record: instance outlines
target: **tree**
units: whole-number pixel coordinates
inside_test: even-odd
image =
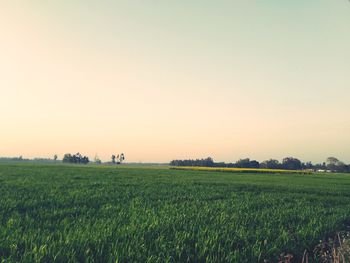
[[[310,160],[309,162],[303,163],[302,164],[302,168],[305,169],[312,169],[313,167],[312,163],[311,162]]]
[[[336,165],[339,161],[337,158],[333,157],[328,157],[326,161],[327,165]]]
[[[327,169],[333,171],[337,171],[338,165],[340,163],[338,159],[334,157],[328,157],[326,161],[326,165]]]
[[[277,169],[281,168],[281,165],[279,161],[274,159],[271,159],[267,160],[263,162],[262,162],[260,167],[262,168],[271,169]]]
[[[62,160],[64,163],[71,163],[73,159],[72,160],[72,155],[70,154],[64,154],[64,156]]]
[[[203,159],[199,159],[193,160],[194,159],[182,160],[172,160],[170,163],[170,165],[175,166],[196,166],[213,167],[220,164],[219,163],[215,163],[213,159],[210,157],[208,157]]]
[[[101,164],[102,162],[100,158],[99,158],[97,154],[95,154],[94,161],[95,164]]]
[[[300,160],[296,158],[291,157],[287,157],[283,159],[282,163],[282,167],[283,169],[294,170],[298,170],[302,169],[302,165]]]
[[[85,164],[89,163],[89,158],[87,156],[83,156],[78,152],[77,154],[73,155],[68,153],[64,155],[63,160],[61,160],[65,163],[78,163]]]
[[[120,153],[122,154],[119,154],[115,157],[113,154],[112,157],[112,164],[113,162],[113,155],[114,157],[114,158],[117,162],[115,163],[120,164],[125,160],[125,157],[124,153]]]
[[[125,159],[124,153],[121,153],[120,156],[119,160],[121,164]]]
[[[255,160],[251,160],[249,164],[249,168],[259,168],[260,167],[260,163],[259,162]]]
[[[350,166],[346,164],[334,157],[328,157],[326,162],[327,164],[326,166],[328,170],[339,172],[349,172],[350,170]]]
[[[258,161],[254,160],[250,160],[249,158],[244,158],[246,159],[241,159],[236,162],[235,167],[240,168],[259,168],[260,165]]]
[[[347,172],[348,170],[348,166],[344,163],[340,161],[338,161],[336,165],[336,171],[339,172]]]
[[[203,159],[198,162],[200,162],[200,166],[210,167],[214,166],[214,162],[212,158],[210,157],[205,158],[207,159]]]
[[[249,168],[250,166],[250,159],[248,158],[244,158],[246,159],[241,159],[236,162],[235,166],[238,168]]]
[[[87,156],[83,156],[80,161],[80,163],[87,164],[90,162],[88,157]]]

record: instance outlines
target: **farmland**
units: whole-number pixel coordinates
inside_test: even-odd
[[[275,262],[282,252],[291,253],[300,258],[306,248],[311,250],[320,239],[345,228],[350,223],[350,174],[288,174],[227,173],[212,171],[171,170],[165,167],[89,166],[0,163],[0,262],[131,262],[260,262],[265,259]]]

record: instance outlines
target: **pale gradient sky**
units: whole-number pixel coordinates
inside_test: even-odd
[[[0,156],[51,157],[56,153],[61,157],[65,153],[79,151],[92,157],[97,153],[104,160],[108,160],[112,153],[124,152],[128,161],[165,162],[180,158],[197,158],[211,156],[218,161],[233,161],[246,157],[260,160],[293,156],[306,161],[320,162],[333,155],[349,164],[350,157],[350,2],[346,0],[283,1],[279,0],[250,1],[218,0],[177,0],[73,1],[69,0],[53,1],[0,0]]]

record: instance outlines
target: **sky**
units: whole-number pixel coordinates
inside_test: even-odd
[[[281,159],[287,156],[297,157],[304,161],[323,162],[329,156],[334,156],[350,164],[350,2],[346,0],[281,1],[277,0],[251,1],[241,0],[103,0],[99,1],[77,0],[46,1],[2,0],[0,4],[0,156],[49,157],[58,154],[81,152],[93,158],[96,154],[106,162],[111,155],[123,152],[128,162],[167,162],[173,159],[212,157],[217,161],[232,162],[245,157],[262,161],[270,158]]]

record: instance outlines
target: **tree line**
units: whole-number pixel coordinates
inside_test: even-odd
[[[76,154],[71,154],[69,153],[65,154],[62,160],[63,163],[69,163],[82,164],[86,164],[90,162],[89,158],[86,156],[81,155],[79,152]]]
[[[88,164],[90,162],[89,157],[81,155],[79,152],[75,154],[71,154],[69,153],[65,154],[62,160],[62,162],[67,163],[84,164]],[[113,154],[111,157],[111,162],[107,162],[107,164],[120,164],[125,160],[125,156],[124,153],[120,153],[122,154],[118,154],[117,156]],[[93,161],[93,163],[98,164],[102,164],[102,162],[97,155],[96,155]],[[57,155],[55,155],[53,160],[57,160]]]
[[[333,171],[331,172],[350,172],[350,163],[348,165],[334,157],[327,158],[326,162],[315,164],[311,162],[303,162],[298,159],[293,157],[289,157],[283,158],[282,162],[275,159],[271,159],[260,162],[253,160],[248,159],[250,158],[240,159],[233,163],[218,162],[214,162],[213,158],[209,157],[208,158],[198,159],[172,160],[170,163],[171,166],[193,166],[216,167],[241,168],[254,168],[275,169],[298,170]]]
[[[78,152],[78,153],[74,154],[68,153],[64,154],[62,161],[58,159],[58,155],[56,154],[51,158],[38,158],[38,157],[31,159],[26,159],[21,156],[17,157],[0,157],[0,161],[4,161],[5,162],[9,161],[28,162],[61,162],[65,163],[82,164],[94,163],[95,164],[101,164],[103,163],[100,159],[96,153],[95,157],[92,161],[88,158],[90,157],[85,156]],[[125,161],[125,157],[124,153],[121,153],[116,155],[114,154],[112,155],[110,161],[104,162],[104,164],[121,164]]]

